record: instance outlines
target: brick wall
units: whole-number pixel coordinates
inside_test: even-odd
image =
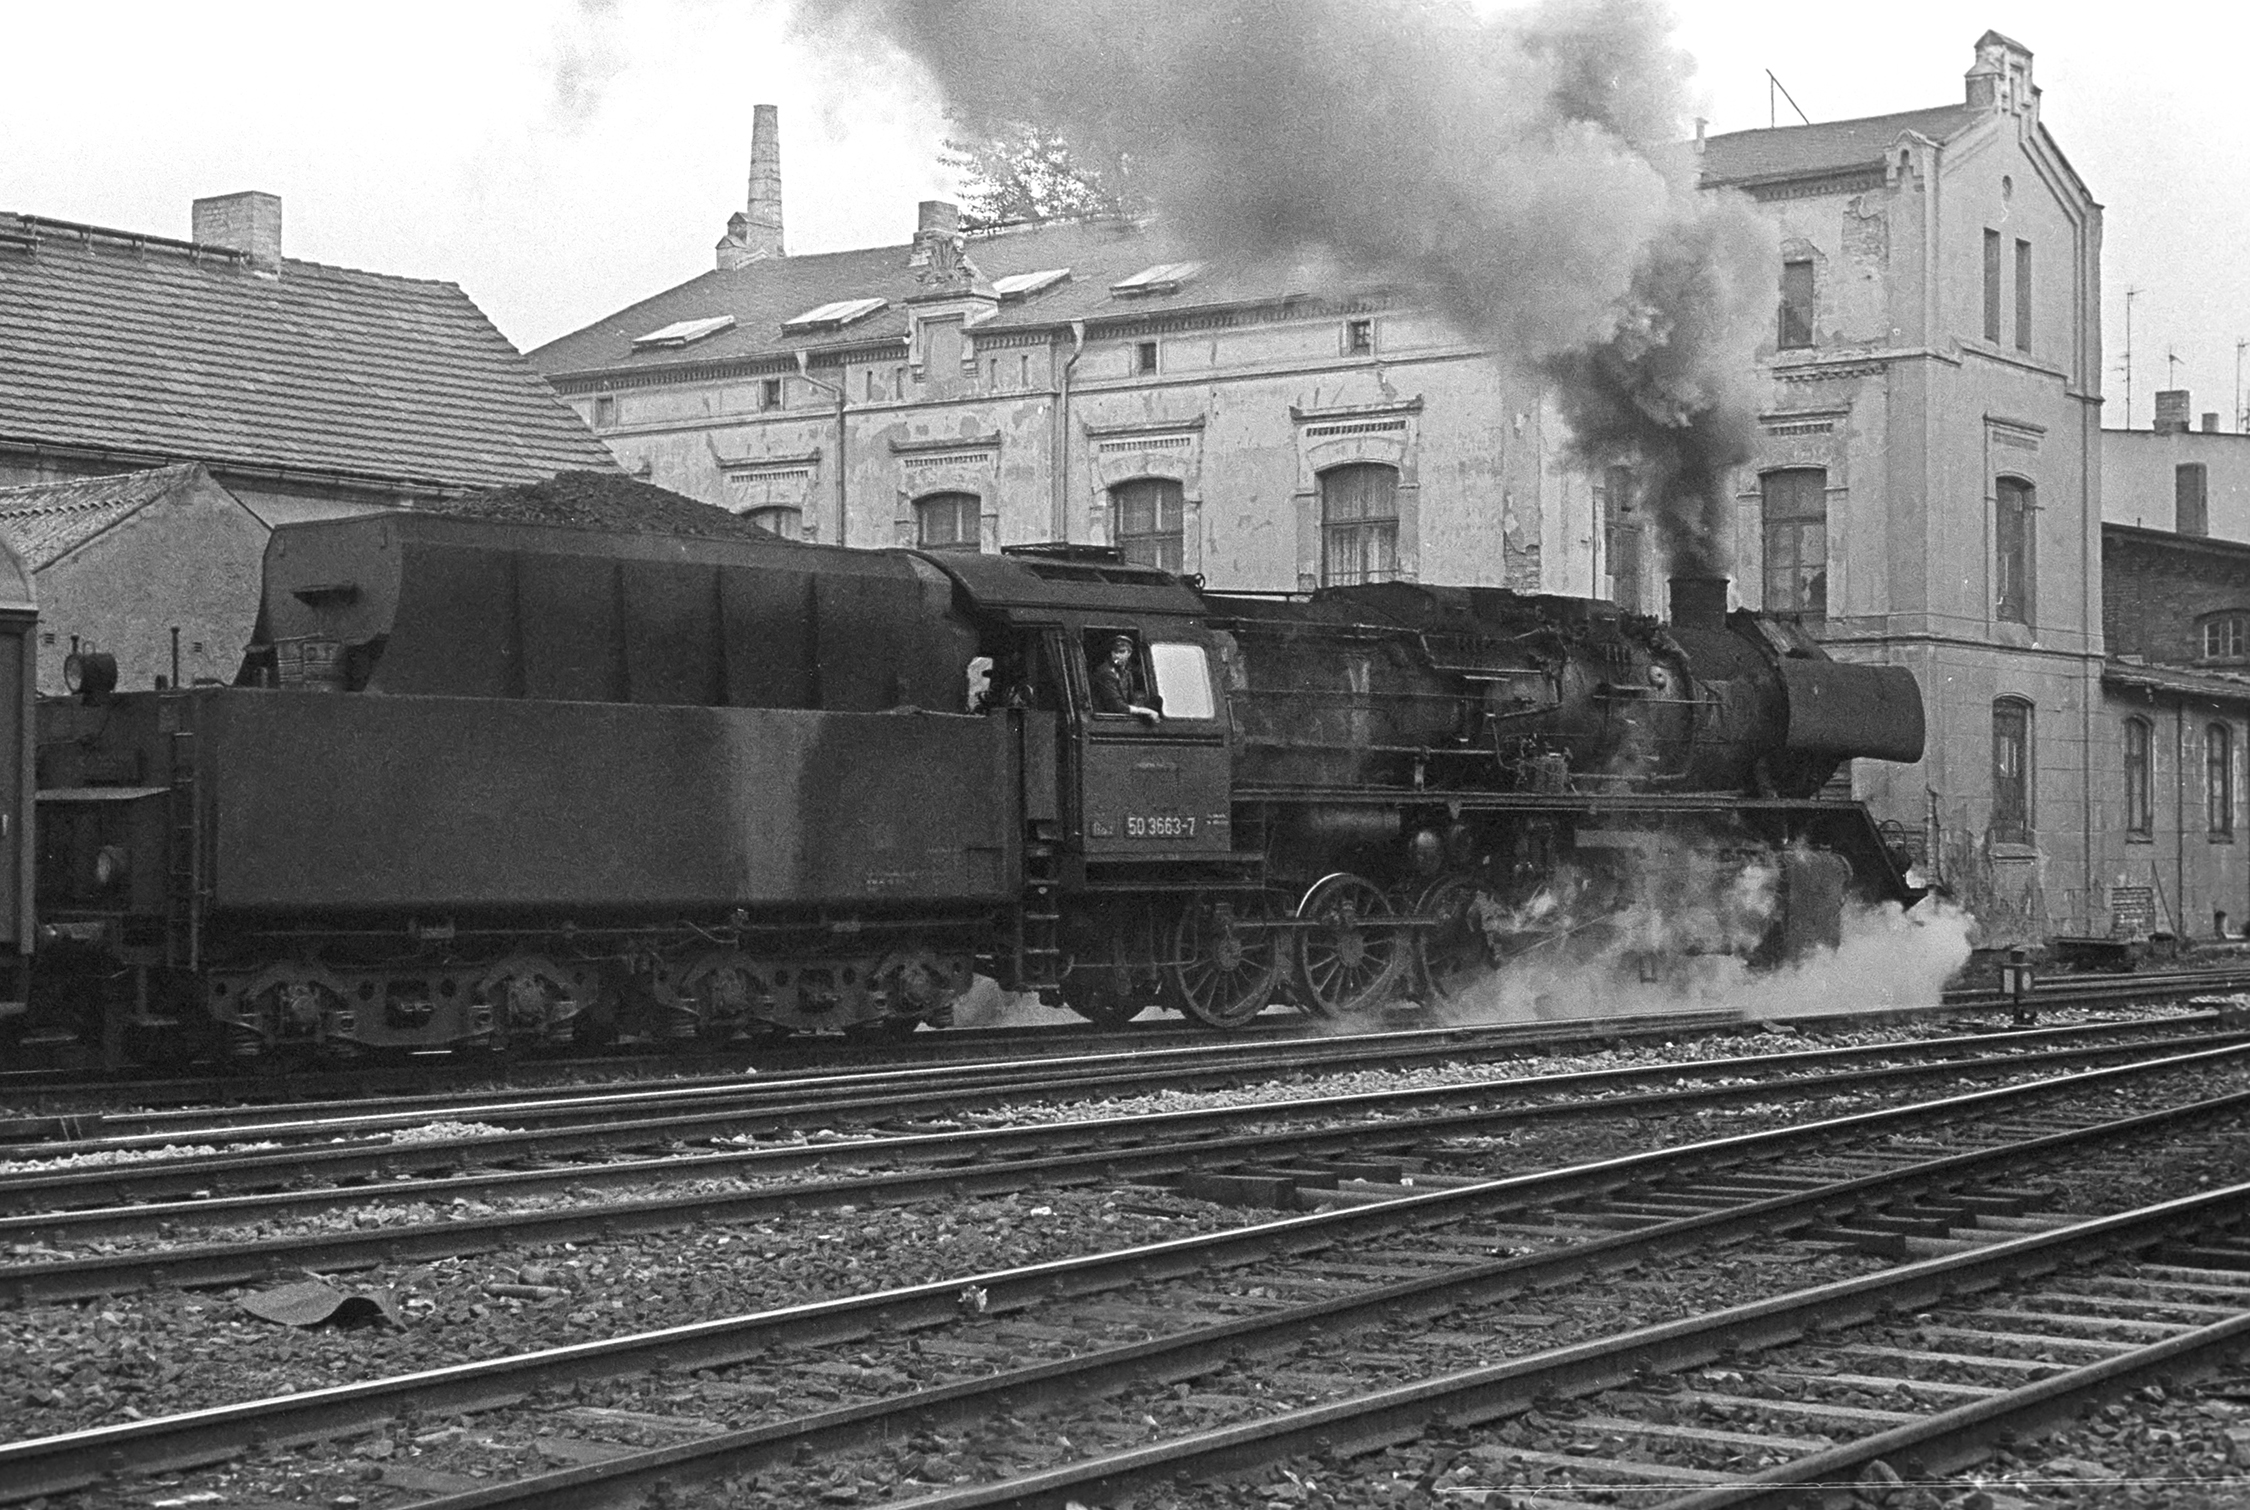
[[[2181,537],[2152,535],[2109,526],[2104,530],[2102,572],[2106,648],[2111,655],[2136,656],[2158,663],[2190,666],[2202,658],[2199,622],[2205,615],[2231,609],[2250,611],[2250,548]]]

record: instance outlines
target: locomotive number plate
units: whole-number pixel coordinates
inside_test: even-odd
[[[1190,839],[1195,836],[1196,819],[1186,815],[1127,815],[1125,819],[1125,833],[1127,838]]]

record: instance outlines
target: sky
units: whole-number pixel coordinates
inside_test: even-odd
[[[728,214],[742,205],[753,103],[779,105],[788,249],[809,252],[906,241],[919,199],[952,197],[958,187],[939,159],[947,129],[939,102],[911,64],[821,46],[794,33],[785,0],[408,0],[352,8],[235,0],[59,6],[48,0],[0,0],[0,209],[184,238],[192,198],[258,188],[282,196],[289,256],[459,283],[518,346],[531,348],[706,270]],[[2124,422],[2125,291],[2132,287],[2133,423],[2148,425],[2156,389],[2183,385],[2234,429],[2240,340],[2250,336],[2250,115],[2239,103],[2239,61],[2250,42],[2250,6],[2192,0],[2143,15],[2087,3],[1896,1],[1883,7],[1674,0],[1678,40],[1698,61],[1695,89],[1713,134],[1798,119],[1768,86],[1769,70],[1814,122],[1957,101],[1976,37],[1994,27],[2033,49],[2045,124],[2105,208],[2106,425]]]

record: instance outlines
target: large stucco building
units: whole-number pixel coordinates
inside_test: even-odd
[[[1387,575],[1602,595],[1660,613],[1659,570],[1630,506],[1630,477],[1573,474],[1542,392],[1398,290],[1350,283],[1319,266],[1249,265],[1119,222],[1050,223],[962,236],[949,205],[927,203],[908,243],[813,257],[785,253],[773,118],[760,118],[748,205],[729,222],[713,270],[530,354],[630,471],[813,540],[976,548],[1049,539],[1105,543],[1231,587],[1287,589]],[[2100,208],[2043,124],[2029,49],[1987,32],[1956,101],[1888,116],[1714,136],[1693,146],[1703,187],[1747,196],[1776,229],[1776,311],[1758,358],[1760,451],[1733,479],[1735,600],[1806,615],[1839,656],[1907,665],[1922,681],[1931,721],[1928,756],[1912,767],[1861,764],[1856,787],[1984,921],[1994,942],[2106,926],[2108,880],[2097,840],[2101,731]]]

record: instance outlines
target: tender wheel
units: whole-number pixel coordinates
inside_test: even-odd
[[[1391,995],[1407,971],[1410,948],[1407,931],[1394,926],[1395,911],[1381,890],[1370,881],[1352,874],[1335,874],[1316,882],[1299,905],[1296,917],[1307,926],[1297,931],[1293,953],[1293,975],[1300,1004],[1313,1015],[1326,1017],[1346,1015],[1377,1006]]]
[[[1458,1000],[1474,983],[1490,973],[1493,963],[1489,942],[1481,923],[1483,893],[1478,885],[1467,877],[1447,876],[1434,881],[1413,904],[1415,914],[1434,923],[1415,932],[1412,950],[1413,987],[1427,1006],[1441,1006]]]
[[[1269,1002],[1282,974],[1278,933],[1262,925],[1270,915],[1270,905],[1258,894],[1200,894],[1190,901],[1175,930],[1172,957],[1165,970],[1167,993],[1183,1013],[1212,1027],[1231,1028],[1253,1019]]]

